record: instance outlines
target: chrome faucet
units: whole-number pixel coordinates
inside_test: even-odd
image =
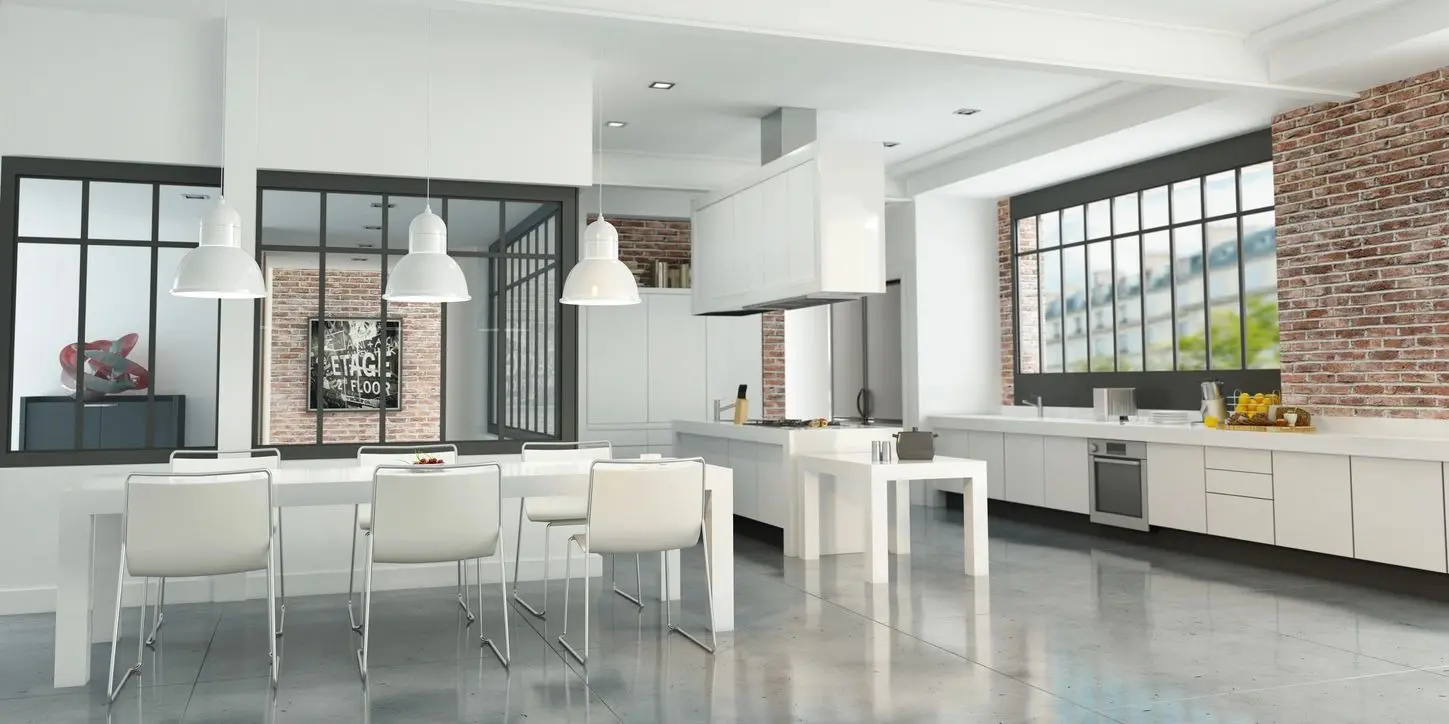
[[[1044,407],[1041,395],[1037,396],[1034,402],[1023,400],[1018,403],[1022,405],[1029,405],[1035,407],[1038,419],[1042,419],[1044,416]]]
[[[732,410],[737,406],[737,402],[732,402],[726,405],[722,399],[715,399],[713,402],[714,413],[713,417],[715,422],[724,422],[723,414],[728,411]]]

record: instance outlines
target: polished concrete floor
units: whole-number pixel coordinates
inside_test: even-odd
[[[777,549],[744,539],[737,542],[737,632],[719,637],[720,653],[711,657],[680,636],[665,635],[656,601],[641,612],[620,597],[598,591],[588,668],[565,658],[555,640],[561,620],[542,622],[513,610],[511,671],[478,647],[478,624],[464,630],[449,589],[393,592],[376,596],[369,687],[361,686],[353,661],[354,636],[346,628],[341,596],[295,598],[289,605],[281,685],[273,697],[266,682],[264,605],[252,603],[171,606],[156,657],[109,711],[104,701],[106,647],[96,646],[95,683],[88,689],[51,689],[52,616],[0,617],[0,722],[294,722],[792,722],[1291,723],[1449,722],[1449,605],[1002,520],[992,520],[991,578],[970,580],[960,573],[960,512],[917,509],[913,556],[895,559],[890,585],[866,586],[860,556],[841,556],[812,565],[782,560]],[[685,602],[676,619],[697,628],[704,619],[698,551],[686,558]],[[502,621],[501,598],[493,586],[481,624],[496,634]],[[124,651],[134,656],[135,610],[128,610]],[[657,579],[646,570],[646,591],[657,590]],[[559,583],[550,603],[562,601]]]

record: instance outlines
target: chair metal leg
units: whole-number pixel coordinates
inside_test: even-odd
[[[548,589],[550,580],[550,542],[552,527],[552,523],[545,524],[544,559],[544,568],[542,608],[535,608],[519,595],[517,585],[519,570],[519,557],[521,553],[521,533],[524,514],[523,511],[522,502],[520,502],[518,547],[515,552],[515,576],[512,596],[514,600],[524,607],[527,612],[539,619],[546,619]]]
[[[268,636],[269,651],[270,685],[274,690],[278,686],[279,668],[280,664],[277,649],[277,639],[280,634],[278,626],[278,615],[276,594],[277,582],[275,577],[276,569],[276,560],[281,551],[274,551],[269,544],[266,570],[267,586]]]
[[[276,539],[277,548],[276,557],[278,572],[277,582],[280,588],[280,610],[276,624],[273,629],[276,637],[282,637],[285,624],[286,599],[285,582],[285,561],[283,540],[284,540],[282,521],[282,508],[276,508],[277,516]]]
[[[642,568],[640,560],[641,558],[640,554],[636,554],[636,574],[637,592],[633,595],[620,589],[611,580],[611,585],[613,592],[625,598],[633,603],[642,610],[645,606],[642,602]],[[611,555],[611,572],[613,568],[613,561],[615,556]]]
[[[717,638],[715,628],[712,586],[710,563],[710,543],[707,527],[702,534],[704,548],[708,614],[710,630],[710,644],[707,645],[694,635],[680,627],[673,625],[671,607],[666,601],[666,624],[669,631],[679,633],[709,653],[714,654],[717,646]],[[668,566],[665,565],[665,589],[668,590]]]
[[[458,586],[457,597],[458,603],[466,615],[467,622],[470,626],[476,619],[467,601],[466,587],[467,587],[465,566],[464,561],[457,561],[457,576]]]
[[[588,550],[572,536],[568,541],[577,544],[582,553],[585,566],[583,579],[584,591],[584,648],[585,654],[581,655],[566,639],[568,628],[569,589],[571,582],[571,549],[566,545],[566,584],[564,610],[563,630],[558,639],[561,645],[581,664],[586,664],[588,648],[589,611],[588,574]]]
[[[160,630],[164,622],[164,600],[167,578],[159,578],[158,602],[153,613],[153,623],[152,628],[149,634],[146,638],[145,645],[150,648],[154,649],[154,645]]]
[[[367,678],[367,658],[370,633],[371,594],[373,565],[372,566],[373,550],[370,530],[365,536],[366,540],[366,557],[362,598],[362,613],[363,619],[361,648],[357,650],[356,656],[361,679],[365,682]]]
[[[495,641],[482,633],[482,628],[480,623],[480,645],[490,648],[505,668],[509,668],[511,661],[511,637],[509,623],[509,611],[508,594],[506,578],[506,552],[503,546],[502,530],[500,525],[499,536],[499,547],[496,556],[500,569],[500,589],[503,613],[504,643],[504,649],[500,651]],[[482,599],[481,560],[479,558],[479,610],[482,611]]]
[[[360,506],[354,505],[354,523],[352,529],[352,536],[351,559],[349,571],[349,583],[347,603],[347,608],[351,630],[358,633],[362,632],[362,624],[355,619],[353,611],[353,598],[357,551],[357,537],[360,526]]]
[[[117,588],[113,626],[108,683],[108,700],[113,702],[125,685],[133,675],[140,675],[141,661],[139,655],[137,662],[127,669],[119,682],[115,682],[115,667],[122,607],[124,579],[126,567],[126,550],[123,542],[121,552],[117,583]],[[144,627],[144,615],[142,619]]]

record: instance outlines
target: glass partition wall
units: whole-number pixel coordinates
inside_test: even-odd
[[[292,448],[292,455],[349,455],[358,444],[456,442],[463,452],[515,452],[523,441],[574,439],[575,311],[557,302],[564,274],[573,261],[577,232],[577,192],[573,189],[434,181],[430,203],[419,180],[266,172],[259,175],[258,252],[270,295],[259,303],[263,332],[258,338],[257,443]],[[407,251],[409,224],[428,204],[449,226],[449,252],[465,273],[472,300],[450,304],[389,303],[381,298],[389,274]]]

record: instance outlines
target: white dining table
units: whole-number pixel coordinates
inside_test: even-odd
[[[54,662],[54,686],[61,687],[83,686],[90,680],[92,644],[109,640],[120,557],[126,474],[109,473],[64,492],[60,514]],[[372,472],[350,459],[332,464],[284,462],[273,474],[275,503],[279,508],[313,506],[347,506],[371,502]],[[706,469],[706,525],[710,539],[709,562],[714,601],[715,623],[718,631],[734,630],[733,481],[731,469],[709,464]],[[527,462],[502,460],[501,496],[508,499],[556,495],[586,496],[589,485],[589,461]],[[680,596],[679,554],[668,555],[670,589],[662,595],[672,601]]]
[[[858,485],[868,488],[865,516],[861,523],[866,529],[866,581],[873,584],[889,582],[889,554],[910,554],[910,505],[909,482],[916,480],[966,479],[966,487],[963,504],[964,572],[971,576],[988,576],[989,570],[987,516],[987,465],[984,461],[938,456],[931,460],[893,460],[889,462],[875,462],[868,452],[810,453],[797,457],[801,559],[818,560],[820,553],[820,476],[832,475],[838,485]],[[894,515],[888,515],[890,498],[894,498]]]

